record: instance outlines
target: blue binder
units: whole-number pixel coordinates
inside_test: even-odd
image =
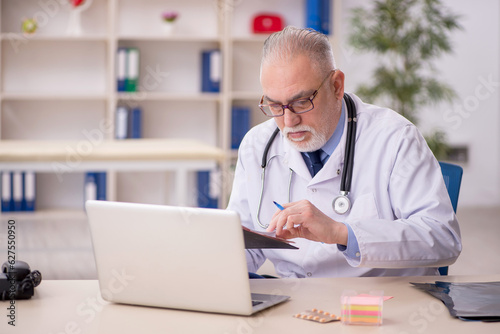
[[[128,129],[128,138],[142,138],[142,111],[140,107],[136,107],[130,110],[128,120],[129,118]]]
[[[198,192],[197,197],[198,207],[205,208],[218,208],[218,199],[211,197],[210,190],[210,171],[199,171],[197,174],[197,180]]]
[[[20,171],[15,171],[11,174],[13,174],[12,179],[12,194],[13,204],[12,211],[22,211],[23,197],[23,173]]]
[[[220,92],[220,88],[222,72],[221,67],[221,55],[220,50],[216,49],[212,50],[202,51],[202,71],[201,75],[202,87],[202,92]]]
[[[97,187],[97,194],[96,199],[99,200],[106,200],[107,196],[106,195],[107,188],[106,187],[106,172],[95,172],[96,181]]]
[[[231,132],[231,149],[238,149],[243,138],[248,131],[250,127],[250,108],[246,107],[234,106],[232,107]]]
[[[331,0],[306,0],[305,5],[306,3],[306,27],[311,28],[318,31],[328,35],[330,32],[330,18],[331,4]]]

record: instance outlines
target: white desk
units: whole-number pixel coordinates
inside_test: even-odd
[[[193,171],[213,168],[217,162],[222,162],[224,155],[223,150],[195,140],[173,139],[157,139],[121,140],[105,141],[97,137],[89,140],[71,141],[0,141],[0,171],[25,170],[39,172],[67,173],[94,170],[121,171],[173,171],[176,175],[176,193],[179,199],[178,205],[187,205],[189,194],[186,188],[188,171]]]
[[[358,278],[305,279],[289,280],[283,279],[251,280],[253,292],[286,294],[292,296],[290,301],[250,317],[245,317],[113,304],[99,300],[98,281],[44,281],[36,289],[35,296],[30,300],[16,302],[17,311],[15,329],[7,324],[6,310],[7,302],[0,302],[0,333],[41,333],[46,334],[73,333],[219,333],[240,333],[244,334],[257,333],[383,333],[402,334],[425,333],[451,333],[455,334],[468,333],[500,333],[500,323],[465,322],[451,317],[448,311],[441,302],[429,295],[412,287],[408,282],[433,282],[437,280],[460,281],[500,281],[500,275],[488,276]],[[349,326],[337,322],[324,324],[293,318],[293,314],[315,307],[338,314],[340,310],[340,297],[344,289],[354,289],[361,293],[380,288],[395,298],[384,302],[384,323],[381,327]]]

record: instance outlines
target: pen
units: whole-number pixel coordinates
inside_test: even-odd
[[[279,208],[277,209],[284,210],[284,207],[275,201],[272,202]]]

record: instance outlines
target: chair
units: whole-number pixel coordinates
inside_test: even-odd
[[[443,162],[439,162],[445,183],[453,208],[456,214],[457,208],[458,200],[461,183],[463,172],[463,168],[457,165]],[[448,274],[448,266],[444,267],[440,267],[439,270],[440,274],[444,276]]]

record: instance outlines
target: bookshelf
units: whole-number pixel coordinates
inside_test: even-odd
[[[82,35],[68,36],[66,30],[70,14],[70,6],[61,0],[43,2],[36,0],[0,0],[0,143],[16,142],[59,141],[77,142],[87,140],[86,133],[100,128],[103,121],[112,126],[102,133],[106,141],[113,142],[115,113],[117,105],[140,106],[143,111],[143,136],[145,140],[194,140],[222,151],[226,158],[215,159],[221,171],[221,198],[218,205],[225,208],[232,182],[231,166],[235,163],[236,153],[231,147],[231,107],[240,105],[250,107],[250,125],[255,125],[265,120],[257,106],[261,93],[259,81],[260,51],[266,35],[256,35],[251,32],[251,19],[262,11],[280,13],[288,25],[304,26],[304,0],[290,0],[285,4],[279,0],[242,1],[238,0],[93,0],[90,8],[81,14]],[[123,160],[118,169],[109,161],[99,166],[108,172],[106,197],[111,200],[138,201],[160,204],[176,204],[174,193],[180,182],[173,171],[153,171],[146,165],[127,163],[135,167],[127,169]],[[56,218],[68,210],[81,214],[84,168],[79,168],[59,182],[47,169],[37,175],[37,208],[48,218],[53,211]],[[139,91],[132,93],[117,92],[116,73],[116,52],[119,47],[132,47],[140,49],[140,64]],[[222,81],[220,93],[201,93],[201,52],[208,49],[220,49],[222,56]],[[161,13],[166,10],[174,10],[180,13],[173,34],[165,34],[162,29]],[[182,177],[186,187],[185,194],[193,198],[184,205],[196,205],[195,168]],[[25,35],[20,32],[22,18],[37,18],[39,26],[35,34]],[[340,1],[333,1],[332,11],[333,31],[340,32]],[[332,35],[332,42],[337,41],[337,35]]]

